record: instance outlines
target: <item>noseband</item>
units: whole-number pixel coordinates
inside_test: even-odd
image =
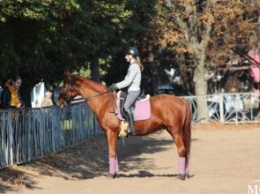
[[[71,99],[69,99],[66,93],[61,93],[60,96],[64,99],[63,103],[66,107],[67,105],[68,104],[71,102]]]
[[[67,104],[69,104],[72,100],[68,97],[67,93],[68,91],[71,87],[71,80],[67,80],[68,84],[67,82],[67,87],[66,87],[64,92],[60,93],[60,98],[61,96],[64,100],[63,99],[63,103],[65,106],[66,108]]]

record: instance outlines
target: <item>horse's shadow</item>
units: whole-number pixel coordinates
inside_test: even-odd
[[[144,170],[140,170],[140,171],[137,172],[139,173],[131,174],[124,174],[120,173],[119,175],[119,179],[120,177],[125,178],[132,178],[136,177],[140,178],[153,177],[177,177],[177,174],[154,174],[148,171]]]
[[[105,176],[107,173],[108,164],[107,159],[107,152],[108,154],[106,138],[103,136],[99,136],[81,144],[67,149],[58,154],[50,155],[38,160],[25,165],[29,165],[33,169],[43,175],[60,177],[68,180],[87,179],[91,179],[95,177]],[[138,137],[130,137],[121,141],[120,138],[117,145],[117,150],[120,168],[119,177],[127,178],[163,177],[176,177],[178,174],[155,174],[150,172],[149,169],[155,169],[156,165],[153,159],[141,156],[144,154],[154,154],[169,150],[176,151],[176,157],[177,155],[177,150],[173,148],[175,147],[172,139],[159,139],[155,133],[155,135],[147,137],[148,136]],[[37,179],[26,183],[25,187],[37,190]],[[134,169],[138,170],[137,173],[130,173]],[[135,166],[135,164],[143,164],[140,166]],[[172,159],[170,155],[169,157],[170,161]],[[164,171],[167,172],[167,166]]]
[[[154,174],[148,171],[144,170],[140,170],[140,171],[137,172],[139,173],[131,174],[124,174],[120,173],[118,176],[118,178],[136,178],[134,177],[140,178],[155,177],[166,177],[170,178],[172,177],[176,177],[179,175],[177,174]],[[191,178],[195,176],[196,175],[188,175],[190,176],[186,178]]]
[[[107,149],[105,137],[97,137],[81,145],[70,148],[67,153],[63,152],[64,156],[60,157],[58,156],[52,159],[48,160],[41,160],[49,166],[54,166],[52,167],[58,169],[63,172],[59,174],[53,174],[50,168],[50,173],[45,169],[43,173],[48,175],[62,177],[65,179],[90,179],[95,177],[104,176],[107,174],[107,170],[108,166],[107,157],[108,150]],[[148,136],[138,137],[130,137],[121,141],[121,140],[118,141],[117,150],[118,157],[120,170],[120,176],[129,178],[134,177],[176,177],[176,174],[153,174],[148,171],[148,169],[155,169],[156,165],[152,159],[141,156],[141,155],[146,154],[154,154],[165,151],[169,150],[176,151],[176,157],[177,155],[177,150],[173,148],[175,148],[174,143],[172,139],[160,139],[155,135],[147,137]],[[134,169],[135,170],[140,170],[135,174],[124,174],[124,172],[129,172]],[[167,173],[167,166],[165,170]],[[142,164],[140,168],[139,164]],[[171,159],[169,155],[170,161]]]
[[[121,141],[121,140],[118,141],[117,150],[120,169],[120,177],[141,177],[164,176],[173,177],[177,175],[154,175],[147,171],[147,169],[152,169],[157,167],[152,160],[139,155],[146,154],[154,154],[165,151],[174,147],[174,143],[171,139],[169,140],[160,140],[155,136],[147,138],[148,137],[130,137]],[[78,162],[80,161],[81,165],[72,167],[68,166],[66,171],[71,174],[72,177],[81,179],[85,179],[97,177],[106,175],[108,166],[107,160],[107,156],[108,150],[107,151],[106,141],[102,141],[104,142],[99,142],[99,144],[90,149],[94,144],[88,146],[88,150],[85,150],[85,155],[88,156],[86,161],[86,158],[77,157],[73,156],[70,160],[73,160],[73,158],[77,158]],[[135,164],[142,164],[142,167],[137,168],[140,169],[139,174],[127,175],[122,172],[128,172],[135,169]],[[173,144],[170,148],[165,146]]]

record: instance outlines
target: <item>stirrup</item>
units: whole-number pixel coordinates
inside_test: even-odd
[[[132,136],[136,135],[135,130],[132,128],[128,128],[126,132],[127,132],[128,135],[134,135]]]

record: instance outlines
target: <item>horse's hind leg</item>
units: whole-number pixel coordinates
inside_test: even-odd
[[[187,160],[186,154],[186,150],[182,137],[183,136],[179,133],[174,133],[176,134],[171,134],[174,140],[177,147],[177,150],[179,158],[178,174],[177,178],[182,180],[186,180],[185,179],[186,174],[188,177]]]

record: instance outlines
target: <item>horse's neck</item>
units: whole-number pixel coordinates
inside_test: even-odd
[[[98,116],[100,115],[100,111],[104,111],[105,108],[107,108],[106,104],[108,99],[106,95],[108,94],[101,95],[99,96],[100,93],[93,91],[89,89],[83,88],[81,91],[81,95],[83,96],[87,103],[95,114]]]

